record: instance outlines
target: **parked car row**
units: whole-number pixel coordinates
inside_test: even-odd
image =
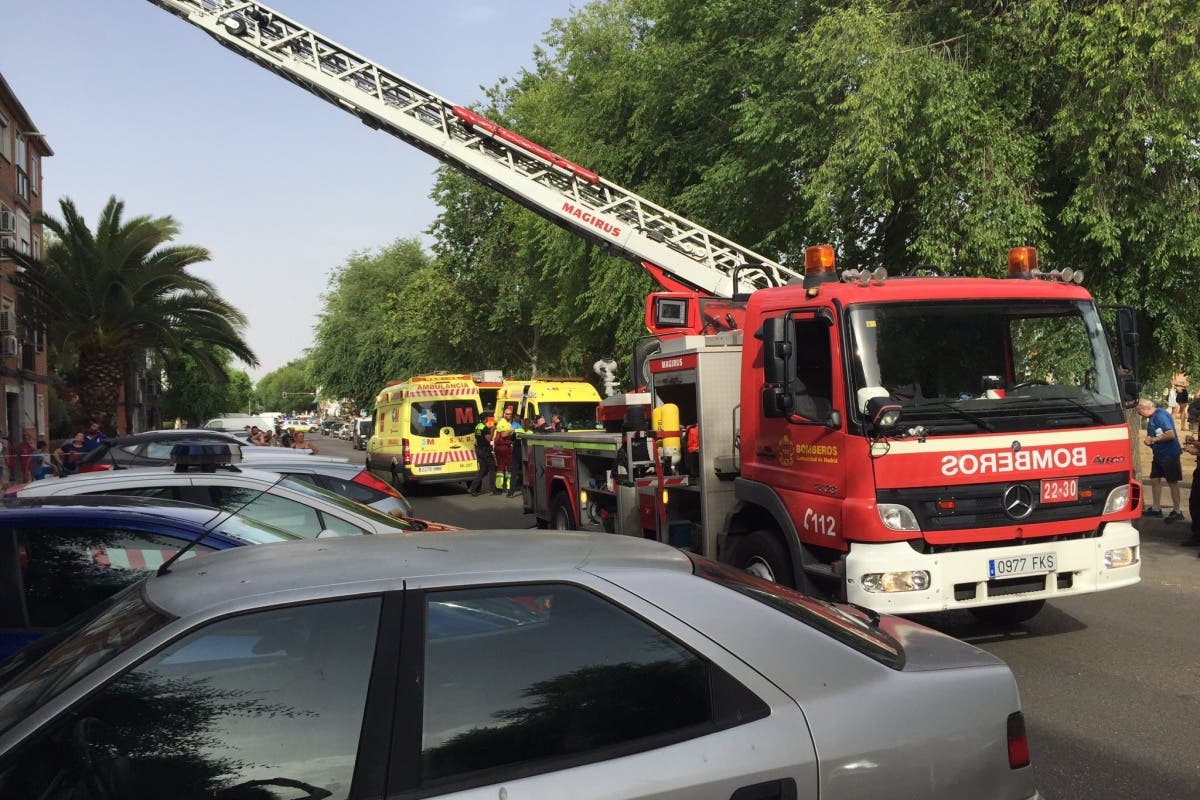
[[[1017,688],[1010,669],[986,652],[906,620],[816,599],[659,543],[615,535],[535,531],[466,531],[378,511],[351,495],[384,489],[359,479],[359,466],[268,448],[239,448],[227,442],[162,440],[117,444],[96,471],[25,485],[0,505],[0,659],[0,742],[0,797],[54,800],[136,798],[426,797],[733,798],[985,797],[1000,800],[1038,800]],[[171,465],[128,466],[134,459],[153,460],[166,448]]]

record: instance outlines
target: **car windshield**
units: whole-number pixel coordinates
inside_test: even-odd
[[[537,413],[545,417],[547,421],[553,421],[556,414],[561,420],[564,428],[568,430],[593,430],[597,428],[597,419],[596,414],[597,404],[593,402],[543,402],[538,405]]]
[[[278,542],[299,540],[303,538],[261,521],[249,518],[237,513],[233,513],[219,522],[211,530],[250,544],[262,544]]]
[[[337,506],[359,517],[367,519],[381,526],[385,526],[399,532],[413,532],[423,529],[417,523],[381,512],[369,506],[341,496],[317,486],[289,476],[286,476],[277,484]]]
[[[841,606],[818,599],[769,581],[758,578],[744,571],[720,564],[690,553],[694,574],[714,582],[768,606],[832,637],[885,665],[897,670],[903,668],[904,656],[901,646],[892,637],[875,627],[876,613],[864,609],[851,613]]]
[[[477,401],[474,397],[458,399],[433,399],[423,402],[412,402],[410,414],[410,433],[414,436],[426,438],[438,438],[446,428],[452,429],[452,436],[466,436],[472,434],[478,421],[478,412]]]
[[[150,607],[143,599],[141,591],[144,581],[139,582],[108,598],[0,664],[0,735],[64,691],[85,675],[109,661],[126,649],[160,629],[173,619]]]
[[[1033,428],[1077,427],[1086,424],[1118,424],[1124,421],[1120,394],[1101,318],[1092,303],[1071,301],[1014,302],[1014,300],[940,303],[875,304],[851,307],[848,318],[855,409],[860,412],[870,397],[889,397],[901,406],[901,425],[920,425],[935,433],[1027,430]]]

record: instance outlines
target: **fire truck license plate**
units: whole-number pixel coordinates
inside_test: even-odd
[[[1055,571],[1057,565],[1055,552],[1034,554],[989,560],[989,578],[998,578],[1051,572]]]
[[[1078,478],[1066,478],[1064,479],[1042,479],[1041,484],[1041,500],[1042,504],[1065,502],[1072,502],[1078,500]]]

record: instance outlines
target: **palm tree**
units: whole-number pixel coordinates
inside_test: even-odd
[[[19,267],[12,279],[20,292],[20,312],[34,325],[43,324],[65,370],[74,363],[79,400],[84,414],[105,424],[114,418],[122,385],[136,358],[149,350],[161,356],[185,352],[220,382],[226,379],[224,368],[210,346],[222,348],[252,367],[259,362],[240,334],[248,322],[242,313],[219,296],[212,284],[190,273],[187,267],[210,260],[210,253],[202,247],[169,244],[180,230],[173,218],[142,216],[123,221],[124,203],[111,196],[101,213],[94,236],[70,198],[60,200],[62,220],[41,213],[36,218],[50,233],[42,263],[18,254],[10,254]]]

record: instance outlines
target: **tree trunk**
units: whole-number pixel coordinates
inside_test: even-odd
[[[125,357],[121,353],[91,349],[80,351],[78,371],[80,405],[88,419],[97,421],[105,432],[111,435],[115,433],[114,425],[117,407],[124,376]]]

